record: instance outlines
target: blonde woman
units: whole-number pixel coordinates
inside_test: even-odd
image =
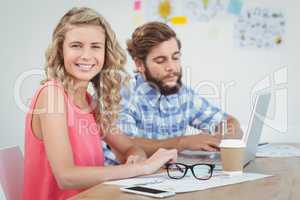
[[[114,125],[116,120],[119,107],[121,82],[126,79],[126,74],[123,68],[125,61],[124,53],[117,41],[114,33],[105,19],[95,11],[89,8],[73,8],[64,15],[54,30],[52,42],[46,54],[46,72],[47,78],[37,92],[32,100],[29,111],[26,116],[25,139],[25,162],[24,199],[28,200],[37,199],[42,200],[51,199],[65,199],[76,194],[82,190],[107,180],[119,179],[152,173],[156,171],[167,162],[176,160],[177,151],[160,149],[147,160],[144,151],[134,145],[124,136],[118,130]],[[100,143],[102,139],[127,158],[122,165],[103,167],[103,154]],[[87,87],[91,82],[96,92],[96,102],[87,91]]]

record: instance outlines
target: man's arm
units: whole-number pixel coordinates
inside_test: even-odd
[[[157,139],[148,139],[141,137],[129,136],[132,141],[135,145],[139,146],[146,152],[147,156],[152,155],[156,150],[160,148],[171,149],[177,149],[179,152],[186,149],[191,150],[217,151],[219,149],[218,146],[222,137],[222,129],[218,128],[219,132],[218,131],[211,135],[206,132],[196,135],[182,136],[166,139],[159,140]],[[241,130],[239,122],[233,117],[227,114],[225,120],[227,123],[227,132],[225,138],[241,138],[243,134],[242,130]],[[131,122],[127,124],[127,131],[135,133],[143,132],[136,127],[134,119],[131,115],[127,115],[126,119],[128,120],[131,119]],[[223,126],[219,123],[218,127],[221,127]],[[137,134],[131,134],[134,135],[139,135]]]
[[[177,149],[179,152],[186,149],[193,150],[198,150],[215,151],[218,149],[218,145],[220,141],[220,140],[219,136],[215,136],[203,133],[202,134],[186,136],[182,136],[166,139],[159,140],[155,139],[147,139],[139,137],[130,137],[134,144],[139,146],[145,151],[148,156],[152,155],[156,150],[160,148],[171,149]]]
[[[180,141],[180,137],[178,137],[167,139],[160,140],[156,139],[148,139],[140,137],[130,137],[131,141],[136,145],[140,147],[144,150],[147,155],[147,156],[151,156],[156,150],[160,148],[169,149],[175,149],[179,150],[180,149],[179,145]]]

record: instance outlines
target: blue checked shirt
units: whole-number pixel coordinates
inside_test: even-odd
[[[118,127],[126,134],[130,136],[147,138],[150,139],[165,139],[185,135],[189,126],[209,132],[214,131],[214,127],[220,123],[227,115],[218,108],[212,105],[205,99],[191,89],[183,85],[178,92],[178,93],[166,96],[160,94],[159,90],[152,86],[147,81],[146,83],[141,75],[137,74],[133,79],[128,89],[122,89],[122,108],[119,114]],[[109,158],[105,155],[107,159],[113,160],[112,156]]]

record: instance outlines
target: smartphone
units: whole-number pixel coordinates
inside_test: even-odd
[[[148,196],[159,198],[163,198],[173,196],[177,193],[170,191],[168,191],[160,190],[148,187],[142,186],[133,186],[131,187],[124,187],[119,189],[122,191],[132,193],[139,194],[143,195]]]

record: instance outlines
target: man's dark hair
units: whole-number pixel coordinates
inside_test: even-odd
[[[180,51],[181,47],[181,44],[174,31],[167,24],[159,22],[150,22],[136,28],[131,37],[132,38],[127,41],[127,49],[129,53],[132,58],[133,59],[137,58],[145,62],[147,56],[150,50],[154,47],[165,41],[166,41],[174,37],[177,41],[178,47]]]

